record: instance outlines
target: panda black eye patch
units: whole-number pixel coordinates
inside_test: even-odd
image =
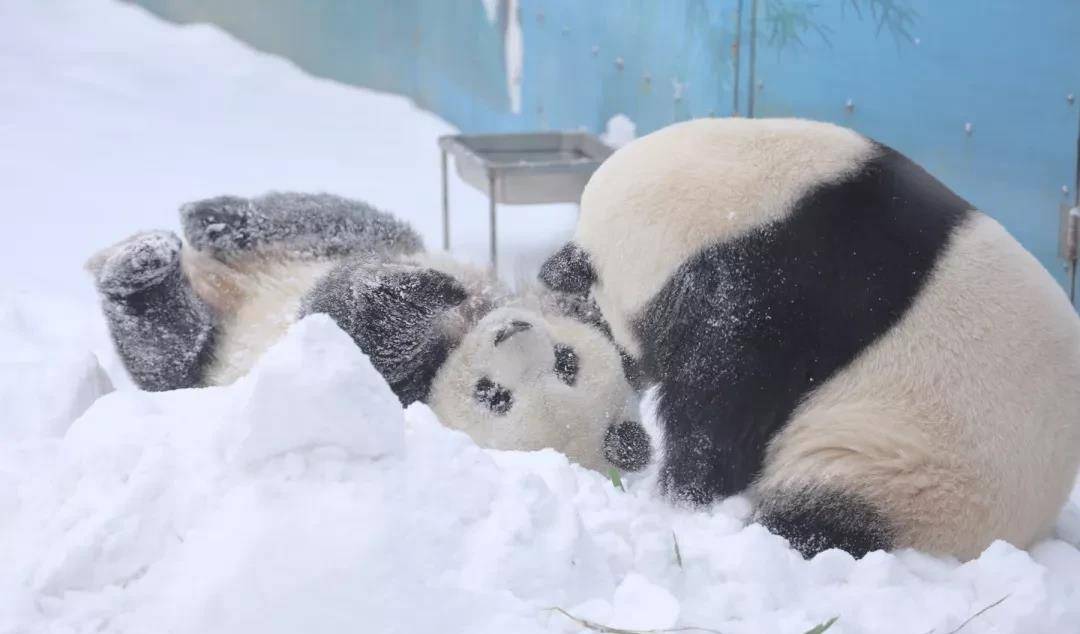
[[[504,387],[492,381],[488,377],[483,377],[476,384],[474,391],[474,398],[479,402],[487,407],[493,413],[500,415],[506,414],[511,408],[513,404],[513,400],[512,393]]]
[[[554,350],[555,354],[555,360],[554,371],[557,377],[565,383],[571,386],[575,384],[579,368],[579,359],[576,353],[571,347],[563,345],[557,345]]]

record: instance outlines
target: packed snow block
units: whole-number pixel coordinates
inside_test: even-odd
[[[0,400],[5,414],[0,418],[0,438],[10,440],[38,437],[54,437],[63,435],[75,419],[82,415],[98,397],[113,391],[113,385],[93,353],[85,349],[72,349],[69,342],[48,338],[18,306],[11,304],[0,308],[0,349],[5,352],[0,364]]]
[[[88,351],[73,353],[69,351],[52,356],[48,360],[35,363],[14,363],[0,365],[0,399],[7,413],[0,429],[0,437],[19,439],[46,436],[62,436],[72,423],[101,396],[113,391],[113,386],[94,354]]]
[[[113,391],[114,387],[95,354],[86,351],[69,359],[67,363],[55,369],[56,384],[66,387],[53,394],[57,398],[51,402],[53,413],[48,419],[43,431],[59,436],[99,398]]]
[[[243,463],[252,464],[282,453],[322,446],[338,446],[355,456],[376,458],[400,452],[403,446],[404,416],[398,399],[367,357],[329,317],[320,314],[310,316],[293,325],[284,338],[268,351],[245,380],[250,393],[239,414],[242,422],[251,429],[241,444],[235,458]]]

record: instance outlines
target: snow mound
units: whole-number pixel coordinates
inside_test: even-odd
[[[426,407],[411,408],[408,423],[393,393],[352,341],[325,316],[312,316],[294,325],[246,378],[231,386],[156,393],[121,390],[101,398],[59,438],[39,437],[1,448],[0,557],[13,564],[0,572],[0,595],[13,599],[0,604],[0,630],[66,631],[70,630],[214,632],[377,631],[466,631],[479,624],[519,631],[538,631],[537,610],[529,601],[574,601],[612,585],[606,561],[585,530],[577,512],[534,471],[501,468],[465,436],[442,428]],[[539,460],[572,493],[582,472],[552,451],[522,459],[526,465]],[[615,491],[603,477],[585,478],[594,495],[611,496]],[[549,557],[559,565],[537,566]]]
[[[0,422],[0,442],[40,436],[60,436],[97,398],[115,389],[93,352],[69,345],[65,339],[47,335],[34,325],[35,318],[12,300],[4,301],[0,298],[0,378],[0,402],[3,412]]]
[[[502,452],[480,449],[464,434],[447,429],[421,404],[403,411],[385,382],[343,332],[324,316],[312,316],[294,325],[247,377],[230,386],[149,394],[125,388],[102,396],[59,437],[49,431],[0,445],[0,561],[0,632],[104,632],[580,632],[587,622],[631,630],[700,626],[724,632],[802,632],[837,615],[836,632],[946,632],[992,602],[1008,597],[969,626],[970,632],[1066,632],[1080,617],[1080,551],[1062,540],[1045,540],[1028,553],[997,542],[978,559],[963,564],[914,552],[873,553],[860,560],[833,550],[806,561],[756,523],[748,525],[749,503],[739,496],[697,513],[670,507],[654,495],[655,474],[625,478],[626,492],[600,474],[577,467],[555,452]]]
[[[239,449],[239,459],[247,463],[253,463],[288,451],[323,445],[339,447],[356,456],[378,457],[400,452],[403,442],[404,417],[398,399],[368,359],[345,333],[327,315],[312,315],[291,326],[285,337],[266,353],[243,383],[249,390],[239,419],[251,429]]]

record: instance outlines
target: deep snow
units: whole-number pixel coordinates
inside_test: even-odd
[[[550,452],[490,452],[440,425],[423,405],[403,412],[364,356],[324,317],[305,319],[244,379],[229,387],[150,394],[132,390],[110,350],[82,263],[91,252],[139,229],[177,227],[176,206],[185,201],[223,193],[254,195],[270,189],[324,190],[360,198],[410,219],[432,246],[439,244],[437,137],[453,129],[404,100],[311,78],[284,61],[256,53],[209,26],[175,28],[133,7],[102,0],[11,0],[0,4],[0,180],[5,228],[0,268],[0,632],[287,632],[304,631],[575,632],[583,628],[548,607],[612,627],[645,629],[698,625],[725,632],[800,632],[838,615],[831,632],[947,633],[979,609],[1009,596],[965,627],[964,632],[1080,632],[1080,494],[1075,493],[1054,538],[1023,552],[1001,542],[965,564],[908,551],[855,560],[836,550],[805,561],[757,525],[746,526],[747,501],[733,497],[705,513],[675,509],[652,496],[651,475],[625,479],[626,491]],[[571,207],[507,208],[500,226],[504,262],[523,275],[571,231]],[[454,181],[455,253],[478,260],[486,253],[484,200]],[[618,120],[610,133],[620,138],[633,134],[632,122]]]

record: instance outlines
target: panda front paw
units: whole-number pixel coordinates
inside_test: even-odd
[[[151,231],[137,234],[97,254],[88,262],[87,267],[94,275],[96,284],[100,292],[112,296],[128,296],[159,284],[180,267],[181,241],[174,233],[166,231]]]
[[[222,256],[235,252],[249,251],[255,244],[261,222],[261,218],[249,200],[233,196],[221,196],[182,205],[180,209],[181,222],[186,240],[196,250]]]

